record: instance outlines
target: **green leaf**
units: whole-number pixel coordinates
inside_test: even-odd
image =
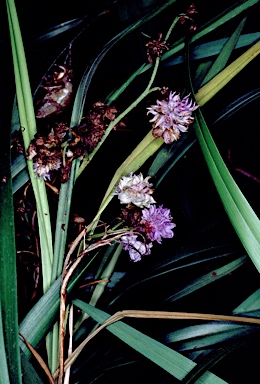
[[[179,299],[205,286],[206,285],[210,284],[234,271],[235,270],[241,266],[247,261],[247,257],[243,256],[227,264],[222,267],[218,268],[213,271],[211,271],[205,275],[201,276],[188,284],[182,289],[181,288],[178,292],[171,296],[167,298],[166,302],[171,302]]]
[[[62,23],[48,29],[37,38],[35,40],[36,43],[40,43],[44,42],[61,34],[78,26],[83,23],[86,18],[86,16],[78,18],[76,18]],[[85,30],[86,26],[84,29]]]
[[[2,123],[0,129],[2,133],[0,143],[0,162],[1,166],[0,171],[0,248],[0,295],[1,311],[0,315],[2,323],[3,332],[1,332],[0,337],[4,334],[4,340],[3,347],[6,353],[11,383],[16,384],[21,383],[21,371],[18,338],[18,319],[17,286],[16,259],[15,234],[14,223],[14,212],[12,192],[11,168],[10,153],[10,130],[5,132]],[[4,364],[4,359],[2,363]]]
[[[42,381],[37,373],[26,355],[21,350],[21,361],[22,365],[23,381],[26,384],[43,384],[43,381]]]
[[[213,123],[213,125],[225,120],[230,117],[238,111],[240,110],[252,102],[256,100],[260,97],[260,88],[258,88],[240,97],[233,102],[226,106],[226,107],[223,112],[222,110],[218,115],[216,119]]]
[[[1,300],[0,303],[0,373],[1,371],[0,380],[0,384],[8,384],[10,383],[8,371],[7,357],[6,355],[5,346],[4,333],[2,319],[2,313]]]
[[[250,333],[257,331],[258,327],[241,325],[214,323],[206,324],[188,327],[178,330],[167,335],[165,341],[167,344],[177,342],[182,344],[178,347],[178,351],[192,351],[195,349],[205,349],[213,346],[220,343],[226,342],[230,340],[240,338],[246,336]],[[256,314],[249,312],[251,316],[256,316]]]
[[[20,123],[23,128],[22,132],[25,150],[27,150],[31,140],[36,132],[36,124],[32,97],[27,66],[20,28],[14,0],[7,0],[7,9],[12,51],[14,67],[16,89]],[[53,257],[52,240],[52,236],[50,220],[50,215],[46,191],[44,181],[36,178],[33,169],[32,161],[28,161],[28,169],[36,200],[37,211],[41,248],[41,254],[43,278],[43,288],[45,292],[48,289],[51,283],[51,266]]]
[[[260,272],[260,221],[242,193],[233,179],[219,153],[205,122],[200,110],[198,110],[194,125],[196,134],[206,161],[210,172],[225,209],[229,217],[231,222],[248,254],[258,270]]]
[[[215,350],[208,349],[195,352],[192,353],[192,358],[197,359],[203,356],[200,365],[196,366],[190,373],[190,375],[185,378],[187,383],[194,382],[198,376],[202,374],[205,370],[209,369],[228,354],[238,348],[249,339],[250,340],[254,335],[254,331],[258,332],[257,328],[249,326],[245,327],[240,325],[236,330],[237,324],[221,324],[215,323],[213,324],[205,324],[201,326],[188,327],[181,330],[180,329],[179,338],[183,332],[184,338],[188,339],[191,335],[189,330],[193,328],[192,332],[197,334],[193,341],[197,347],[201,342],[208,343],[208,340],[212,341],[221,342],[225,337],[229,339],[231,336],[234,340],[227,345],[221,346],[219,349]],[[259,317],[260,299],[260,290],[257,290],[235,309],[232,313],[247,316]],[[211,328],[208,336],[203,337],[203,334],[207,332],[207,327]],[[189,344],[189,340],[183,344]],[[202,341],[200,336],[200,334],[202,337]]]
[[[260,289],[259,289],[256,291],[240,304],[233,312],[233,314],[239,314],[248,311],[252,311],[260,309]]]
[[[199,105],[202,106],[209,100],[226,85],[244,68],[255,58],[257,57],[260,52],[260,41],[255,44],[234,61],[218,74],[209,82],[199,89],[196,95],[196,100]]]
[[[19,326],[19,331],[27,340],[35,349],[40,344],[54,323],[57,319],[58,315],[60,300],[61,277],[59,277],[51,286],[49,290],[43,295],[28,313]],[[68,293],[70,293],[75,285],[83,274],[85,273],[86,269],[95,258],[95,254],[85,265],[79,267],[75,272],[68,285]],[[26,356],[30,356],[30,352],[23,341],[20,339],[20,347]]]
[[[197,364],[173,350],[122,322],[123,321],[119,321],[106,327],[108,328],[106,329],[143,355],[181,381],[192,368]],[[73,301],[75,305],[84,311],[100,324],[107,320],[110,316],[106,313],[78,299]],[[206,372],[197,383],[218,384],[226,382],[210,372]]]
[[[209,81],[215,76],[223,69],[224,69],[230,57],[232,52],[236,45],[239,39],[239,37],[244,26],[246,21],[245,17],[240,23],[232,35],[227,41],[223,47],[220,53],[210,69],[201,84],[201,86],[202,86]]]
[[[218,55],[226,44],[227,44],[230,39],[226,38],[216,40],[194,46],[192,50],[190,59],[193,61],[195,60],[199,60],[207,58]],[[260,36],[259,31],[254,33],[250,33],[241,35],[238,39],[237,43],[235,44],[233,48],[236,49],[244,47],[251,45],[255,43],[259,40]],[[175,65],[184,63],[185,59],[183,55],[179,55],[162,61],[162,68],[170,67]]]

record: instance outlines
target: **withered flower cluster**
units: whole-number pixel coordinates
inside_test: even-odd
[[[155,59],[158,57],[162,57],[161,56],[164,50],[169,50],[169,45],[167,42],[163,41],[162,40],[162,34],[161,32],[158,36],[158,38],[156,41],[155,39],[149,42],[145,45],[147,48],[147,54],[148,60],[150,64],[153,64]]]
[[[59,123],[54,126],[48,134],[44,136],[39,133],[36,134],[28,149],[28,159],[33,161],[33,166],[36,175],[44,180],[51,180],[51,177],[54,172],[58,173],[61,182],[65,182],[69,179],[72,160],[78,158],[82,159],[86,154],[90,154],[95,148],[104,134],[110,122],[114,120],[118,113],[115,107],[108,106],[101,102],[96,102],[86,116],[82,118],[81,124],[77,127],[69,128],[65,123]],[[123,125],[121,121],[118,125]]]
[[[186,24],[188,21],[189,25],[189,28],[190,32],[194,32],[197,28],[194,18],[193,18],[194,16],[191,17],[191,15],[194,15],[198,13],[195,8],[195,6],[193,2],[189,7],[186,13],[184,13],[180,14],[180,16],[179,20],[181,24]]]

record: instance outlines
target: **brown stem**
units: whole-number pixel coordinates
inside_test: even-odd
[[[60,319],[59,334],[60,338],[59,355],[59,363],[58,384],[62,384],[64,373],[64,350],[65,328],[66,306],[67,288],[69,280],[80,263],[85,255],[86,254],[93,250],[106,245],[111,245],[111,242],[121,237],[127,231],[124,229],[120,231],[115,231],[109,234],[104,235],[109,238],[104,238],[93,244],[89,245],[89,247],[83,251],[73,263],[67,272],[63,274],[63,279],[61,287],[60,296]],[[66,261],[68,261],[73,251],[81,239],[85,235],[86,227],[76,239],[73,244],[73,250],[71,248],[66,257]]]

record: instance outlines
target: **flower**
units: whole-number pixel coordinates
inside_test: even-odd
[[[151,241],[156,241],[161,244],[162,238],[172,238],[174,235],[172,228],[176,227],[176,224],[172,223],[172,219],[171,214],[169,209],[163,207],[162,205],[157,208],[155,205],[151,205],[149,209],[142,209],[142,219],[140,224],[144,225],[144,230],[146,234]]]
[[[154,58],[159,57],[161,57],[163,51],[165,50],[169,50],[169,45],[167,42],[163,41],[162,40],[162,33],[160,33],[157,40],[153,39],[155,40],[150,41],[146,44],[147,50],[147,54],[149,63],[152,64],[154,63]]]
[[[141,260],[141,256],[145,255],[149,255],[151,252],[152,243],[150,243],[146,244],[138,240],[137,239],[138,235],[128,234],[121,237],[121,241],[124,250],[128,250],[129,252],[130,258],[135,262],[139,261]]]
[[[191,116],[193,111],[199,107],[196,103],[189,99],[189,94],[182,99],[181,100],[180,95],[175,92],[170,92],[169,96],[168,101],[164,100],[161,101],[157,100],[157,105],[153,105],[148,108],[147,116],[150,113],[155,116],[149,121],[153,123],[153,136],[157,138],[159,137],[163,137],[165,143],[169,144],[176,140],[180,139],[180,132],[186,132],[190,124],[193,123],[194,118]]]
[[[128,176],[123,176],[117,185],[115,190],[114,195],[118,195],[121,204],[127,204],[132,203],[137,206],[142,208],[143,207],[147,207],[149,208],[151,204],[155,203],[155,201],[151,195],[153,193],[153,189],[151,189],[152,184],[148,181],[150,177],[149,176],[144,179],[142,174],[136,175],[131,172]]]
[[[195,6],[193,2],[189,7],[186,13],[181,13],[179,16],[179,20],[181,24],[186,24],[184,23],[189,22],[190,26],[190,32],[194,32],[195,31],[197,27],[195,22],[194,19],[189,15],[194,15],[198,13],[195,8]]]
[[[50,180],[51,175],[51,171],[58,170],[61,168],[62,164],[61,159],[57,156],[53,156],[44,160],[37,158],[33,165],[33,168],[36,175],[40,178],[46,181],[46,180]]]

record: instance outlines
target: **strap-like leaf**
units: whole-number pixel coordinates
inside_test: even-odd
[[[202,150],[210,172],[225,209],[241,241],[259,272],[260,272],[260,221],[233,179],[221,157],[204,120],[201,111],[198,111],[196,120],[194,124],[196,133]]]
[[[197,364],[166,346],[142,333],[131,327],[121,321],[108,325],[106,329],[153,362],[168,372],[173,376],[180,380],[182,380],[192,368]],[[110,316],[106,313],[80,300],[74,300],[73,303],[89,315],[100,324],[107,320]],[[217,384],[224,383],[226,382],[210,372],[206,372],[197,382],[198,383]]]

